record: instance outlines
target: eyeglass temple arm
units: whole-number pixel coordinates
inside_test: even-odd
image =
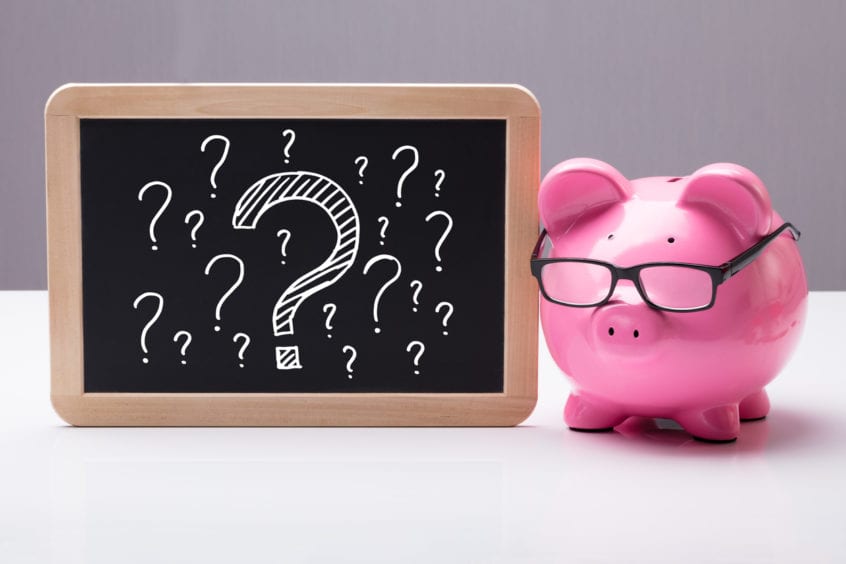
[[[539,236],[536,244],[532,252],[531,259],[533,260],[539,258],[539,254],[541,250],[543,242],[547,235],[547,231],[544,227]]]
[[[789,230],[794,240],[798,241],[801,234],[798,229],[790,223],[786,222],[773,232],[767,236],[758,243],[721,266],[724,276],[724,281],[739,272],[754,261],[772,241],[774,241],[784,230]]]

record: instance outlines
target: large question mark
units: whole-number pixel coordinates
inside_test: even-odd
[[[224,253],[213,257],[207,264],[204,271],[205,275],[209,275],[212,267],[216,262],[222,259],[228,259],[235,260],[239,266],[239,274],[236,280],[222,296],[217,303],[215,311],[215,318],[219,323],[221,319],[221,309],[223,304],[242,282],[244,278],[244,263],[240,258],[232,254]],[[214,328],[215,331],[220,331],[220,325],[216,325]]]
[[[181,364],[183,365],[187,365],[186,354],[188,347],[192,341],[192,336],[190,332],[183,330],[181,330],[174,334],[173,342],[178,342],[180,336],[185,336],[184,343],[180,349],[180,353],[182,357]]]
[[[409,145],[404,145],[395,150],[392,156],[392,160],[396,160],[397,156],[402,152],[407,150],[412,152],[414,158],[412,163],[404,172],[401,176],[397,184],[396,195],[397,196],[396,207],[401,207],[402,192],[403,184],[408,175],[416,169],[419,163],[419,153],[416,147]]]
[[[384,239],[386,236],[386,231],[389,225],[389,219],[385,216],[380,216],[377,221],[381,224],[380,235],[380,245],[384,245]]]
[[[290,162],[290,149],[294,143],[296,136],[295,130],[289,129],[285,129],[282,133],[282,137],[290,137],[290,138],[284,147],[283,152],[285,157],[284,161],[286,164]]]
[[[414,280],[410,283],[410,287],[415,289],[413,293],[412,300],[414,305],[411,309],[415,312],[419,311],[418,310],[417,305],[419,305],[419,300],[418,302],[419,295],[422,290],[423,284],[420,280]]]
[[[425,345],[419,341],[415,340],[408,343],[406,350],[406,352],[411,352],[412,348],[416,348],[419,350],[414,357],[413,362],[415,367],[419,367],[419,362],[425,350]],[[420,374],[419,370],[415,369],[413,374]]]
[[[447,324],[454,311],[454,307],[450,302],[443,301],[438,303],[435,309],[435,313],[440,313],[441,309],[446,309],[447,313],[443,316],[442,324],[444,328],[443,335],[448,335],[448,332],[446,330]]]
[[[352,374],[353,370],[352,366],[357,357],[357,352],[355,348],[349,345],[345,345],[342,349],[342,352],[345,353],[349,352],[351,355],[346,364],[346,368],[348,373],[348,378],[352,380]]]
[[[439,169],[434,172],[434,176],[438,179],[435,186],[435,197],[440,197],[439,191],[441,190],[441,186],[446,176],[445,170]]]
[[[172,197],[172,188],[167,184],[160,181],[152,181],[144,185],[140,190],[138,194],[138,200],[143,202],[143,197],[147,190],[152,187],[157,186],[164,188],[166,192],[166,196],[164,201],[150,222],[149,227],[149,235],[153,244],[151,248],[155,251],[159,248],[156,244],[157,240],[155,234],[155,225],[171,201]]]
[[[446,218],[447,222],[446,228],[439,239],[434,251],[436,259],[439,264],[441,261],[440,249],[453,227],[453,221],[450,215],[446,212],[438,210],[430,213],[425,219],[426,223],[436,216],[441,216]],[[434,269],[440,273],[443,269],[440,264]]]
[[[229,139],[222,135],[214,134],[216,135],[211,135],[205,138],[201,145],[201,152],[205,152],[208,143],[214,140],[219,140],[224,142],[224,149],[222,154],[216,165],[213,169],[210,175],[210,182],[213,189],[217,189],[216,176],[218,171],[225,161],[229,152],[230,144]],[[216,195],[213,191],[209,196],[215,199]]]
[[[371,258],[366,264],[363,270],[363,274],[367,275],[371,267],[376,263],[382,261],[392,261],[396,263],[397,269],[395,274],[383,284],[377,293],[373,303],[373,317],[374,321],[377,325],[374,329],[374,333],[380,333],[381,330],[378,326],[379,321],[378,308],[382,296],[388,287],[398,280],[401,274],[402,269],[400,261],[393,256],[385,254],[381,254]]]
[[[286,249],[292,235],[291,231],[287,229],[280,229],[276,234],[278,238],[282,236],[283,240],[281,247],[281,255],[286,258]],[[286,264],[286,260],[282,260],[280,264]]]
[[[162,295],[156,292],[145,292],[136,297],[133,303],[133,308],[137,310],[140,302],[149,297],[155,298],[158,300],[158,304],[156,312],[143,328],[140,336],[141,348],[145,355],[148,353],[146,341],[147,334],[149,330],[155,323],[162,313],[164,300]],[[141,359],[145,364],[149,362],[148,358],[146,356]]]
[[[331,322],[337,310],[337,306],[332,303],[328,303],[323,306],[323,312],[328,314],[325,321],[325,327],[327,331],[331,331],[333,327],[332,328]],[[332,337],[331,333],[327,333],[327,339]]]
[[[192,241],[192,248],[196,248],[197,233],[200,227],[204,221],[204,215],[202,211],[198,210],[192,210],[186,214],[184,221],[185,224],[189,224],[192,217],[196,217],[198,218],[191,230],[190,235]]]
[[[358,172],[359,180],[359,184],[362,185],[364,184],[363,178],[364,172],[369,162],[367,156],[358,156],[354,161],[357,165],[361,162]]]
[[[325,176],[310,172],[298,171],[272,174],[257,181],[245,191],[235,208],[232,222],[234,229],[256,229],[257,222],[267,210],[274,206],[287,201],[306,201],[317,205],[329,215],[336,232],[335,246],[329,256],[317,267],[304,274],[285,289],[274,307],[272,317],[274,336],[294,335],[294,318],[301,304],[310,296],[332,285],[345,274],[355,261],[359,247],[360,233],[358,211],[346,192],[337,184]],[[299,357],[299,348],[295,346],[276,346],[276,366],[281,370],[302,368]]]
[[[237,342],[241,338],[243,339],[243,343],[239,350],[238,357],[241,362],[239,363],[239,367],[243,368],[244,366],[243,359],[244,361],[244,354],[251,342],[250,337],[246,334],[242,332],[237,332],[233,337],[233,342]]]

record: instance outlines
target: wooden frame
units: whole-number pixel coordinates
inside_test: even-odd
[[[531,93],[519,86],[477,85],[288,85],[281,84],[173,85],[72,85],[61,86],[50,98],[45,108],[46,166],[51,359],[51,397],[54,408],[65,421],[78,426],[384,426],[506,426],[520,423],[533,411],[537,394],[537,293],[527,260],[538,231],[536,191],[539,180],[539,106]],[[249,118],[319,118],[506,119],[505,325],[504,392],[448,394],[405,393],[320,394],[150,393],[83,393],[82,273],[79,118]]]

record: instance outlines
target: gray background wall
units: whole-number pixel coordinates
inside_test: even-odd
[[[758,173],[770,189],[777,210],[803,230],[802,250],[812,289],[846,289],[846,193],[841,168],[846,157],[846,33],[846,2],[521,2],[449,1],[405,2],[367,1],[115,2],[2,0],[0,16],[0,289],[46,288],[42,110],[49,93],[65,82],[517,82],[532,90],[543,106],[543,170],[570,156],[593,156],[610,162],[629,177],[689,173],[708,162],[728,160],[741,163]]]

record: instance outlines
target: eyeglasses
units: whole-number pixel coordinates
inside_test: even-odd
[[[756,244],[720,266],[670,262],[659,262],[647,263],[624,268],[604,261],[582,258],[537,258],[548,231],[542,230],[531,256],[531,269],[533,276],[537,278],[543,298],[557,304],[574,307],[594,307],[602,305],[609,301],[619,280],[631,280],[644,301],[655,309],[674,312],[694,312],[711,308],[715,301],[717,287],[739,272],[754,261],[770,243],[786,230],[798,241],[801,233],[790,223],[785,223]]]

